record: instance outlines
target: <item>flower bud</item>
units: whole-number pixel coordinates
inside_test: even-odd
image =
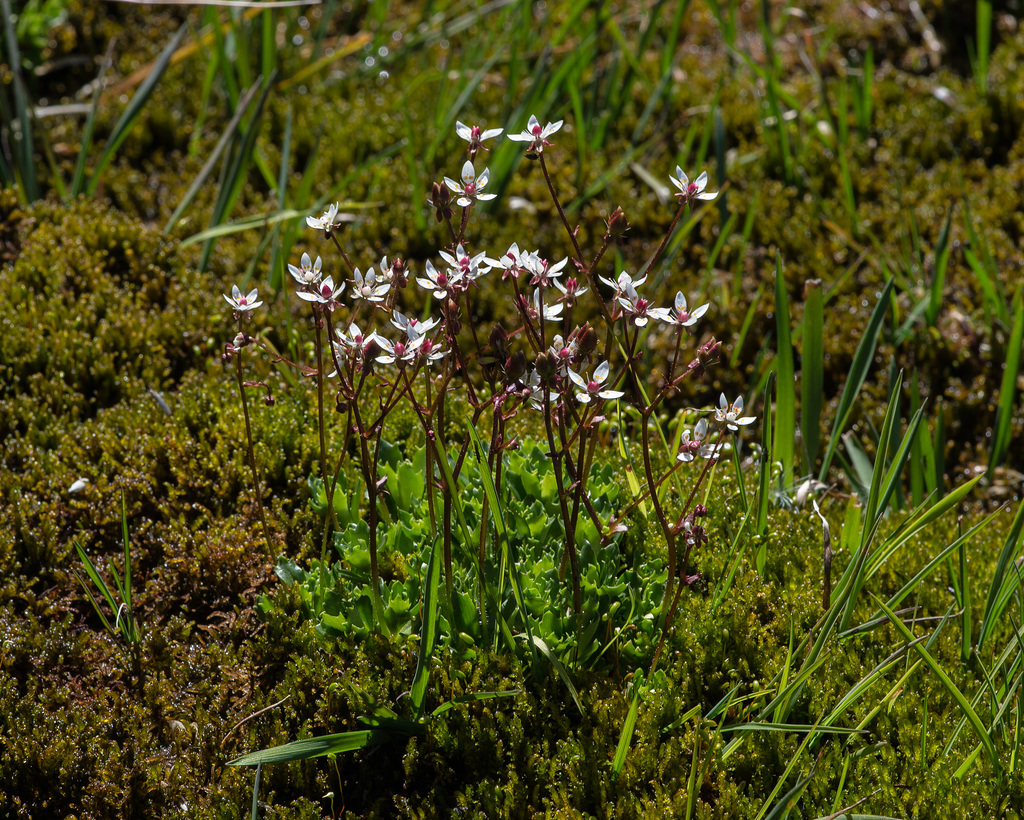
[[[606,221],[606,232],[608,236],[622,236],[630,227],[627,221],[624,213],[620,207],[616,207]]]
[[[520,351],[507,358],[504,368],[507,381],[510,383],[519,382],[525,374],[527,369],[527,360],[524,352]]]
[[[559,365],[555,356],[548,352],[542,352],[538,356],[535,362],[535,367],[542,385],[546,386],[550,386],[554,381]]]
[[[596,351],[599,341],[597,332],[588,322],[575,332],[579,355],[580,360],[586,359]]]
[[[489,337],[489,344],[495,356],[499,361],[503,361],[507,359],[509,355],[508,348],[508,334],[501,325],[495,325],[492,330]]]
[[[268,406],[272,406],[275,404],[275,400],[272,394],[268,394],[265,398],[265,404]]]

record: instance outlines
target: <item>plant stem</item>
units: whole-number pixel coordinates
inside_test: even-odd
[[[254,451],[254,446],[249,413],[242,371],[242,352],[240,348],[236,353],[236,374],[239,387],[245,425],[248,448],[248,457],[261,525],[266,543],[268,557],[273,557],[273,550],[265,517]]]

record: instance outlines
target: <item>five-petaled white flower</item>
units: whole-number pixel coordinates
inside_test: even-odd
[[[456,131],[459,137],[465,140],[469,143],[468,150],[472,158],[480,149],[489,150],[481,143],[485,140],[491,139],[500,136],[503,132],[503,128],[483,129],[479,126],[468,126],[458,121],[456,123]]]
[[[621,296],[625,294],[627,287],[638,288],[646,282],[647,277],[646,275],[634,280],[627,272],[623,271],[619,275],[615,281],[605,277],[599,277],[600,281],[614,289],[613,299],[617,299]]]
[[[425,340],[425,336],[419,336],[411,340],[392,342],[376,334],[375,340],[382,352],[374,359],[381,364],[391,364],[397,361],[403,363],[410,363],[414,361],[418,350]]]
[[[528,396],[530,408],[543,412],[544,408],[545,397],[549,405],[556,403],[562,394],[558,391],[543,388],[541,384],[541,378],[539,372],[535,369],[531,371],[524,388],[524,393]]]
[[[565,303],[571,307],[579,297],[588,292],[589,288],[585,286],[581,287],[579,282],[575,277],[571,277],[563,284],[558,278],[553,281],[554,286],[563,294],[562,299]]]
[[[708,303],[694,309],[691,313],[687,309],[687,301],[683,292],[677,292],[674,303],[674,308],[655,308],[648,311],[649,315],[658,320],[670,324],[682,327],[691,327],[705,314],[709,307]]]
[[[314,285],[310,291],[301,291],[297,293],[298,297],[306,301],[323,305],[328,311],[333,311],[336,303],[337,299],[344,290],[346,282],[342,281],[336,288],[332,276],[328,276],[325,280]]]
[[[460,196],[456,201],[459,206],[464,207],[470,206],[474,200],[487,201],[495,198],[496,194],[480,193],[489,180],[489,170],[485,169],[478,177],[471,160],[467,160],[464,164],[461,173],[461,184],[445,176],[443,181],[451,191]]]
[[[553,143],[548,142],[546,138],[557,132],[562,126],[564,121],[560,120],[554,123],[549,123],[542,128],[535,115],[531,115],[528,124],[527,129],[519,134],[508,134],[508,139],[519,142],[530,142],[529,151],[540,154],[545,146],[549,146]]]
[[[313,263],[308,253],[303,253],[299,267],[289,264],[288,267],[289,271],[295,280],[301,284],[308,286],[316,284],[321,278],[322,259],[319,255]]]
[[[544,321],[550,321],[558,319],[561,315],[564,308],[564,302],[558,302],[552,305],[542,304],[541,297],[541,289],[539,288],[534,291],[533,298],[533,313],[537,316],[543,315]]]
[[[587,380],[570,368],[568,372],[570,379],[577,388],[576,397],[579,402],[588,403],[594,398],[609,400],[619,398],[625,394],[621,391],[602,388],[608,378],[610,369],[607,361],[599,364],[593,373],[593,377]]]
[[[447,262],[454,272],[458,272],[464,279],[472,281],[489,272],[494,265],[494,260],[487,258],[485,251],[472,256],[466,253],[464,246],[459,244],[454,255],[443,250],[438,253]]]
[[[562,272],[568,261],[568,256],[557,263],[551,264],[540,256],[538,251],[523,254],[521,265],[531,277],[529,284],[536,286],[547,287],[555,283]]]
[[[425,265],[426,277],[417,277],[417,283],[422,287],[432,290],[435,298],[440,299],[447,298],[449,290],[457,289],[462,284],[463,274],[459,271],[438,271],[428,259]]]
[[[677,460],[684,463],[693,461],[697,453],[704,459],[716,458],[725,445],[721,442],[711,444],[707,442],[707,434],[708,428],[706,419],[701,418],[694,427],[691,435],[691,430],[684,430],[680,444],[680,450],[677,456]]]
[[[431,318],[426,320],[418,320],[414,318],[407,317],[398,310],[394,310],[392,314],[391,321],[394,326],[405,333],[407,339],[412,340],[418,336],[422,336],[434,328],[439,323],[439,319],[435,318]]]
[[[645,327],[651,315],[650,303],[638,294],[637,290],[631,282],[625,282],[622,294],[616,298],[625,313],[633,317],[634,324],[638,327]]]
[[[576,357],[578,352],[578,345],[576,340],[571,338],[567,343],[563,341],[563,337],[559,334],[554,337],[552,345],[548,348],[549,352],[555,356],[559,366],[559,371],[561,375],[565,376],[569,363],[573,361]]]
[[[353,282],[353,298],[379,303],[383,301],[385,296],[391,287],[391,283],[387,281],[378,284],[374,269],[371,265],[364,277],[359,268],[355,268]]]
[[[675,195],[687,201],[697,199],[710,201],[717,197],[718,192],[708,192],[704,190],[708,182],[707,172],[702,172],[692,183],[681,167],[677,166],[674,175],[670,176],[670,180],[681,192]]]
[[[338,223],[338,203],[331,204],[321,217],[306,216],[307,226],[316,229],[324,231],[329,234]]]
[[[739,427],[751,424],[757,419],[753,416],[740,417],[744,404],[742,396],[737,398],[732,404],[728,403],[724,393],[722,393],[720,397],[719,407],[716,409],[715,416],[717,422],[725,424],[729,430],[738,431]]]
[[[243,295],[237,285],[232,285],[232,296],[223,295],[225,299],[236,311],[243,312],[254,310],[262,305],[263,301],[258,301],[258,294],[257,289],[251,290],[247,295]]]

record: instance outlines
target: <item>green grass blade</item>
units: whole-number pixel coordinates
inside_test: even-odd
[[[804,310],[801,357],[801,431],[804,448],[806,474],[812,474],[816,463],[820,444],[820,424],[824,387],[824,358],[823,297],[821,280],[808,280],[804,288]]]
[[[106,73],[112,62],[112,54],[113,40],[105,55],[96,83],[94,95],[89,114],[85,123],[79,149],[79,153],[68,195],[72,198],[79,196],[84,190],[86,175],[86,163],[88,154],[91,149],[97,115]]]
[[[982,744],[997,775],[1001,773],[1002,767],[992,740],[987,730],[968,700],[931,654],[918,642],[913,647],[936,676],[967,718]],[[879,597],[872,596],[896,629],[910,643],[916,638],[909,629]]]
[[[474,702],[506,697],[516,697],[524,692],[520,689],[482,692],[474,692],[455,698],[440,705],[431,712],[431,718],[438,717],[456,706]]]
[[[1017,377],[1020,369],[1022,349],[1024,345],[1024,285],[1018,289],[1013,302],[1013,324],[1008,343],[1000,390],[996,420],[987,473],[990,479],[1008,451],[1011,438],[1014,399],[1017,394]]]
[[[1020,502],[1009,531],[1005,540],[990,584],[978,640],[979,651],[990,636],[1002,615],[1012,593],[1020,585],[1020,575],[1011,569],[1020,547],[1021,536],[1024,531],[1024,502]]]
[[[856,351],[852,365],[841,395],[838,409],[818,479],[823,482],[827,480],[828,470],[840,439],[840,434],[845,428],[854,403],[865,380],[873,360],[880,330],[889,308],[889,300],[894,284],[894,279],[890,278],[885,285]]]
[[[613,776],[617,776],[621,771],[626,759],[637,721],[640,695],[640,686],[634,683],[635,687],[628,712],[623,724],[616,750],[612,763]]]
[[[772,430],[772,404],[771,399],[774,373],[765,385],[763,405],[759,485],[757,504],[757,517],[755,531],[758,536],[763,538],[767,535],[768,527],[768,507],[769,503],[771,470],[773,461],[772,444],[773,439]],[[762,544],[758,550],[756,561],[759,574],[763,571],[766,558],[766,544]]]
[[[228,762],[229,766],[249,766],[309,759],[334,754],[353,752],[368,746],[377,745],[391,739],[391,733],[378,729],[372,729],[333,734],[300,740],[245,755]]]
[[[31,109],[22,72],[22,62],[15,27],[15,18],[12,13],[9,0],[2,0],[1,7],[4,19],[4,30],[10,69],[13,76],[13,87],[16,115],[20,129],[16,145],[15,173],[19,176],[25,197],[31,202],[40,198],[34,163],[34,149],[31,124]]]
[[[85,190],[87,195],[94,196],[99,186],[104,172],[112,160],[117,150],[127,137],[135,123],[140,117],[150,96],[169,65],[172,58],[189,28],[183,24],[158,58],[149,74],[133,96],[125,110],[117,122],[93,171]]]
[[[934,252],[935,261],[930,290],[928,306],[925,313],[925,317],[929,327],[934,327],[941,309],[944,290],[945,277],[952,247],[950,240],[950,230],[953,213],[953,206],[951,206],[947,214],[946,220],[937,240]]]
[[[421,614],[422,619],[419,648],[416,667],[410,693],[414,719],[419,720],[423,716],[431,663],[438,632],[438,620],[439,616],[438,595],[440,583],[440,562],[437,558],[437,536],[434,540],[429,554]]]
[[[209,177],[227,146],[233,141],[244,116],[260,87],[254,84],[244,94],[232,117],[207,160],[198,174],[193,181],[163,228],[164,234],[169,233],[177,223],[181,216],[194,199],[199,190]]]
[[[777,252],[776,259],[775,292],[775,314],[777,335],[776,386],[776,402],[774,426],[773,460],[781,461],[782,467],[781,483],[784,488],[792,483],[793,474],[796,421],[796,396],[794,358],[791,333],[789,302],[782,266],[781,254]]]
[[[581,715],[585,714],[579,695],[567,671],[564,666],[546,643],[539,637],[535,635],[531,637],[522,636],[527,640],[551,663],[559,677],[568,690],[575,704]]]

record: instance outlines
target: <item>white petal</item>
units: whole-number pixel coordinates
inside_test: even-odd
[[[597,367],[594,372],[594,380],[600,383],[605,382],[608,377],[610,369],[608,361],[602,361]]]

